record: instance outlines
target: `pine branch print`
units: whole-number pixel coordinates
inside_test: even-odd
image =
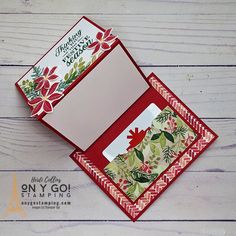
[[[35,65],[33,68],[33,72],[31,76],[33,80],[34,79],[35,79],[41,76],[42,76],[43,72],[43,67],[41,70],[40,66],[36,67]]]

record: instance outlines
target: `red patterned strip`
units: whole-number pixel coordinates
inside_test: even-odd
[[[88,158],[80,152],[76,152],[74,156],[79,163],[87,170],[98,183],[101,187],[108,191],[111,196],[120,204],[125,211],[129,213],[132,219],[136,218],[161,192],[165,190],[165,189],[177,176],[181,174],[184,168],[198,156],[198,155],[215,136],[193,115],[186,109],[176,97],[172,94],[153,76],[150,80],[152,85],[172,106],[176,110],[183,116],[185,120],[191,124],[202,136],[189,150],[164,173],[162,177],[155,182],[143,195],[138,201],[133,204],[126,197]]]

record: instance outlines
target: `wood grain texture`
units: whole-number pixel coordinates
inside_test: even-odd
[[[236,101],[236,86],[235,81],[236,67],[231,67],[227,68],[223,67],[199,67],[176,67],[172,68],[168,67],[146,67],[141,68],[147,76],[153,71],[172,90],[200,117],[215,118],[236,118],[236,111],[234,108]],[[14,67],[2,66],[0,69],[0,79],[1,83],[0,92],[0,117],[29,117],[30,113],[29,108],[23,100],[21,96],[13,84],[30,68],[28,67]]]
[[[113,27],[115,32],[119,37],[139,64],[144,65],[209,65],[236,64],[236,46],[235,41],[236,19],[235,15],[225,14],[210,14],[206,15],[202,14],[192,15],[191,14],[183,15],[176,11],[177,14],[151,15],[89,15],[90,18],[105,28]],[[1,40],[0,41],[0,64],[32,65],[66,33],[70,27],[76,23],[82,15],[76,14],[62,14],[58,15],[48,14],[1,14],[0,23]],[[204,6],[211,10],[216,5],[212,4]],[[150,3],[155,3],[155,1],[150,1]],[[159,8],[154,8],[155,12]],[[74,4],[68,4],[69,7]],[[168,6],[172,6],[171,2]],[[136,1],[138,3],[143,1]],[[183,9],[187,12],[189,10]]]
[[[188,0],[184,1],[172,0],[165,1],[161,0],[119,0],[72,0],[68,1],[58,0],[14,0],[10,1],[2,0],[0,6],[0,153],[0,221],[0,236],[31,235],[111,235],[165,235],[208,236],[235,235],[236,227],[236,191],[234,186],[236,178],[236,112],[235,108],[236,96],[235,76],[236,72],[236,46],[235,42],[236,20],[236,1],[202,0]],[[105,28],[112,27],[146,75],[153,71],[198,115],[218,134],[219,138],[149,209],[136,223],[132,223],[111,201],[68,157],[74,148],[34,119],[29,118],[29,110],[14,86],[15,81],[21,77],[82,15],[86,15]],[[26,222],[18,222],[13,220],[23,220],[15,215],[5,219],[2,214],[10,195],[13,172],[17,175],[18,183],[23,183],[33,176],[55,175],[72,185],[72,196],[74,205],[56,212],[27,210]]]
[[[165,191],[139,219],[142,220],[201,220],[205,221],[210,220],[229,220],[236,219],[236,203],[235,199],[236,189],[232,187],[232,180],[236,178],[236,173],[225,173],[221,172],[215,173],[192,173],[186,172],[179,177],[172,186]],[[62,183],[71,183],[71,205],[57,210],[34,209],[25,206],[26,218],[24,219],[17,214],[6,217],[0,216],[0,220],[28,220],[89,220],[93,221],[106,220],[128,220],[126,215],[119,209],[85,173],[81,171],[67,172],[20,172],[16,173],[18,183],[28,183],[32,177],[47,176],[56,176],[61,179]],[[0,212],[4,212],[5,208],[12,190],[12,172],[0,172],[0,180],[1,190],[3,185],[5,186],[4,191],[0,192],[1,203],[0,208]],[[60,197],[50,198],[55,201],[60,200]],[[193,203],[195,205],[190,207]]]
[[[0,119],[0,170],[51,170],[71,170],[78,169],[72,160],[68,156],[74,149],[61,138],[56,135],[50,130],[37,121],[35,120],[10,118],[12,119]],[[205,122],[221,137],[212,145],[210,149],[203,153],[199,158],[187,171],[210,172],[232,172],[236,171],[236,160],[235,158],[236,146],[235,142],[236,138],[236,119],[204,119]]]
[[[171,0],[166,1],[160,0],[128,0],[130,1],[122,0],[118,1],[114,0],[106,1],[108,0],[100,0],[96,1],[90,0],[83,1],[85,0],[71,0],[69,4],[65,4],[64,0],[52,0],[45,2],[38,0],[24,0],[20,1],[14,0],[9,4],[9,1],[5,0],[1,0],[1,13],[38,13],[42,14],[47,13],[65,13],[70,14],[75,13],[94,14],[103,14],[107,13],[118,14],[143,14],[147,15],[152,14],[164,14],[168,13],[173,14],[179,14],[183,15],[188,14],[194,15],[195,14],[217,14],[215,13],[231,15],[235,13],[236,2],[232,1],[228,1],[212,0],[207,1],[201,0],[189,0],[185,1]]]
[[[112,232],[112,235],[116,236],[125,235],[127,234],[131,236],[142,235],[157,236],[155,235],[170,236],[197,236],[211,236],[234,235],[235,229],[235,222],[137,222],[134,224],[130,222],[99,222],[93,223],[89,221],[83,222],[23,222],[25,223],[18,222],[14,223],[14,225],[20,233],[21,231],[24,236],[34,236],[38,235],[42,236],[46,235],[50,236],[55,235],[59,236],[70,235],[78,235],[82,236],[93,235],[95,231],[97,235],[106,235]],[[1,231],[2,235],[14,236],[12,228],[12,223],[7,222],[5,223],[1,223]]]

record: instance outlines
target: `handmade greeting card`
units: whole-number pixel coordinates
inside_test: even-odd
[[[194,114],[153,74],[146,78],[120,40],[113,34],[111,29],[105,30],[88,19],[84,17],[60,40],[15,84],[32,110],[30,116],[35,116],[41,122],[77,148],[70,156],[134,222],[147,208],[184,170],[193,161],[217,138],[216,134],[212,131]]]
[[[85,151],[78,149],[73,152],[70,156],[94,181],[133,221],[137,220],[140,216],[170,185],[217,137],[217,135],[202,121],[181,101],[161,81],[153,72],[146,80],[149,86],[145,93],[124,113],[103,134],[92,146]]]
[[[41,118],[53,112],[55,106],[60,100],[64,96],[72,89],[79,80],[102,60],[107,54],[107,53],[111,48],[113,44],[117,42],[116,36],[111,34],[112,29],[105,30],[84,16],[45,54],[29,71],[28,71],[16,82],[16,86],[31,109],[31,116],[34,116],[41,120]]]
[[[111,29],[105,31],[85,17],[84,17],[40,60],[15,84],[32,110],[31,116],[36,116],[41,122],[61,136],[76,147],[85,150],[101,136],[103,132],[115,122],[147,89],[148,85],[143,74],[134,61],[126,49],[117,37],[111,34]]]

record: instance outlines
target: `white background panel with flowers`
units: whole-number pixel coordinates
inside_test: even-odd
[[[53,102],[62,98],[62,94],[65,89],[70,86],[73,81],[81,74],[105,51],[110,49],[110,46],[114,41],[116,37],[111,34],[111,28],[103,32],[84,18],[82,18],[76,26],[70,31],[25,75],[22,79],[18,81],[18,84],[32,107],[32,116],[39,115],[43,112],[49,113],[53,111]]]

